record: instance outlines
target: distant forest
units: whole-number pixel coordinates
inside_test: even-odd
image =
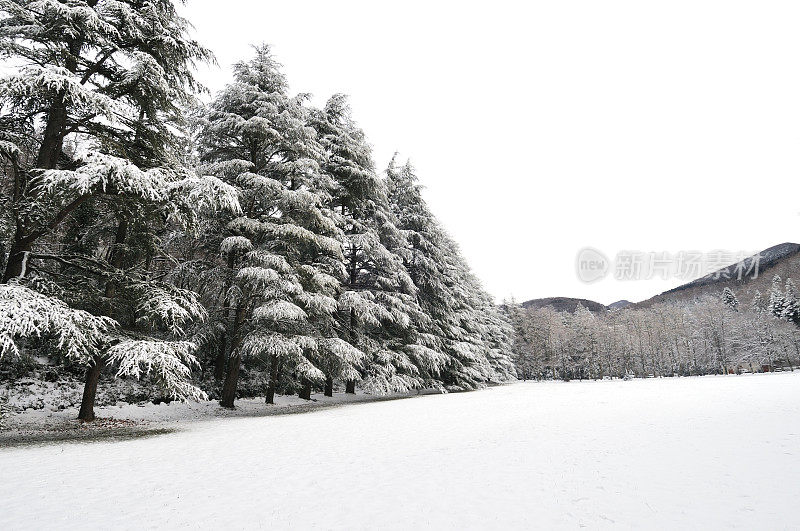
[[[717,295],[708,294],[692,299],[683,298],[646,307],[634,307],[595,313],[580,305],[574,313],[556,311],[552,308],[524,308],[518,305],[507,305],[507,312],[515,327],[514,357],[520,379],[586,379],[681,376],[771,371],[777,369],[793,370],[800,365],[800,302],[794,281],[774,276],[769,294],[765,297],[757,291],[748,304],[741,304],[733,291],[727,287]]]

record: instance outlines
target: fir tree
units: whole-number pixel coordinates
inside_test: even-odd
[[[166,0],[151,1],[144,10],[139,2],[96,0],[61,2],[29,0],[17,0],[0,3],[0,54],[20,61],[24,66],[0,82],[0,98],[5,103],[2,118],[2,154],[11,167],[11,192],[3,198],[11,213],[15,229],[3,277],[3,282],[25,275],[25,263],[36,243],[55,229],[81,205],[91,198],[100,195],[125,195],[136,191],[102,179],[87,182],[85,173],[61,173],[59,194],[46,194],[39,180],[43,170],[66,168],[73,170],[87,163],[75,155],[74,142],[86,143],[90,149],[123,144],[128,152],[138,151],[142,159],[163,160],[163,150],[173,139],[173,133],[166,124],[178,114],[180,102],[188,101],[198,85],[191,72],[192,63],[209,59],[211,54],[186,35],[188,23],[176,14],[173,3]],[[41,140],[29,141],[31,133]]]
[[[792,280],[793,279],[787,278],[785,285],[784,299],[781,318],[792,323],[800,325],[800,301],[798,301],[796,286]]]
[[[390,201],[400,229],[405,232],[408,243],[405,261],[406,267],[417,288],[420,305],[429,318],[420,328],[419,343],[411,348],[412,357],[429,385],[442,385],[454,389],[471,389],[481,387],[487,382],[513,378],[514,369],[510,360],[511,338],[508,323],[472,274],[461,256],[457,246],[441,227],[424,202],[410,163],[398,168],[393,161],[387,171],[387,183]]]
[[[395,225],[395,220],[389,206],[384,182],[376,175],[370,149],[363,133],[352,120],[350,110],[343,95],[334,95],[322,110],[317,112],[313,122],[325,153],[322,167],[335,183],[331,197],[330,207],[338,214],[338,223],[342,229],[345,273],[342,292],[338,300],[341,337],[365,352],[369,358],[361,369],[366,376],[365,387],[378,392],[402,391],[421,384],[415,367],[404,349],[415,341],[415,332],[411,324],[425,318],[416,302],[416,289],[405,268],[400,254],[405,252],[406,241]],[[326,364],[326,394],[332,394],[333,378],[342,376],[334,360],[328,360]],[[347,379],[346,392],[355,392],[355,379]]]
[[[730,288],[726,287],[723,291],[722,296],[722,302],[733,311],[738,311],[739,302],[735,295]]]
[[[756,290],[752,300],[750,308],[752,312],[758,314],[762,313],[766,310],[767,306],[760,291]]]
[[[784,298],[784,294],[781,288],[781,279],[777,274],[772,278],[772,283],[770,291],[768,306],[767,307],[770,313],[775,317],[782,318],[785,303]]]
[[[222,321],[226,327],[227,345],[223,351],[228,364],[220,405],[233,407],[242,358],[259,359],[271,366],[269,400],[273,393],[280,371],[291,371],[302,388],[301,396],[309,398],[312,384],[323,383],[325,376],[318,366],[336,360],[340,373],[355,378],[363,353],[338,339],[335,318],[341,276],[344,270],[339,228],[328,205],[334,184],[319,168],[322,151],[314,130],[308,125],[309,111],[303,104],[305,96],[289,97],[286,81],[267,45],[256,48],[254,59],[235,65],[235,81],[216,98],[206,116],[201,137],[201,157],[209,169],[218,172],[239,190],[244,215],[227,221],[221,250],[227,260],[231,281],[225,288],[226,294],[221,303]]]
[[[193,63],[210,59],[210,53],[187,36],[188,23],[177,14],[171,1],[156,1],[143,8],[139,2],[94,0],[67,2],[20,1],[0,3],[2,35],[0,51],[24,64],[20,71],[0,81],[3,110],[2,154],[11,168],[1,197],[8,210],[14,231],[2,281],[35,289],[38,281],[56,281],[59,297],[77,306],[115,318],[93,349],[86,349],[77,360],[89,366],[79,418],[92,421],[95,391],[103,364],[117,364],[119,375],[151,375],[177,398],[204,396],[187,381],[197,344],[185,339],[186,327],[206,316],[195,295],[154,277],[153,261],[165,253],[160,237],[172,227],[190,228],[204,210],[218,208],[239,209],[234,190],[215,179],[198,176],[174,155],[180,141],[181,108],[199,87],[192,74]],[[31,295],[19,299],[30,304],[24,311],[38,322],[53,326],[68,326],[72,310],[52,296],[45,316],[45,302]],[[24,338],[13,327],[5,332],[14,340]],[[52,319],[54,311],[64,312],[63,319]]]

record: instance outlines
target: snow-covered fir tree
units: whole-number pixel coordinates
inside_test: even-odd
[[[345,273],[338,302],[341,337],[368,355],[361,369],[365,388],[378,392],[401,391],[422,385],[418,370],[408,353],[417,340],[414,324],[426,319],[416,300],[416,289],[405,268],[401,255],[407,252],[405,236],[396,228],[396,221],[389,206],[384,182],[376,175],[370,147],[363,133],[354,122],[344,95],[333,95],[321,111],[315,113],[313,122],[324,150],[323,169],[334,181],[330,205],[337,214],[337,221],[342,229]],[[335,359],[325,362],[326,382],[325,393],[330,396],[334,377],[341,375]],[[350,378],[346,383],[346,392],[354,393],[356,381]]]
[[[204,398],[207,391],[219,392],[222,406],[233,407],[241,369],[266,376],[268,402],[279,386],[307,398],[315,387],[330,395],[337,380],[351,393],[357,384],[369,392],[390,392],[422,387],[470,389],[512,377],[512,327],[469,270],[458,249],[424,204],[411,167],[391,167],[386,180],[377,176],[369,144],[352,117],[344,95],[334,95],[322,109],[311,109],[304,94],[290,96],[287,82],[267,46],[256,47],[254,59],[235,65],[233,81],[205,108],[194,99],[201,87],[193,75],[194,64],[211,59],[211,53],[188,36],[189,23],[177,14],[173,1],[0,1],[0,52],[20,68],[0,80],[0,158],[2,162],[0,229],[3,275],[0,287],[0,358],[6,360],[39,351],[52,353],[57,360],[87,367],[80,419],[93,420],[96,391],[103,371],[111,367],[118,376],[148,377],[173,398]]]
[[[197,345],[185,339],[186,327],[206,314],[194,295],[155,277],[153,263],[164,257],[160,236],[171,227],[189,228],[206,209],[239,209],[234,190],[215,178],[198,176],[175,157],[183,106],[199,87],[191,71],[195,62],[210,59],[210,53],[187,36],[188,23],[177,15],[173,3],[94,0],[65,2],[19,1],[0,3],[0,51],[22,64],[18,71],[0,80],[2,155],[7,163],[2,196],[11,243],[5,261],[3,279],[25,318],[38,326],[4,328],[4,336],[16,344],[30,340],[54,340],[74,360],[89,366],[79,418],[91,421],[97,383],[103,364],[115,364],[118,375],[152,375],[176,398],[200,398],[204,393],[187,381]],[[62,339],[79,314],[86,329],[83,348],[75,349]],[[100,319],[77,313],[61,300],[106,317]]]
[[[273,394],[280,372],[290,372],[302,389],[301,396],[309,397],[312,384],[324,382],[325,375],[319,366],[337,367],[338,374],[354,378],[364,353],[338,338],[335,316],[341,278],[344,272],[340,230],[328,206],[335,183],[319,168],[323,150],[309,121],[309,109],[304,105],[305,95],[289,96],[287,83],[267,45],[256,47],[254,59],[235,65],[235,81],[219,94],[207,112],[201,137],[201,156],[208,170],[218,173],[239,190],[244,214],[227,222],[220,250],[230,269],[231,280],[225,287],[226,294],[221,302],[222,320],[226,327],[227,346],[223,350],[227,368],[221,399],[222,406],[233,407],[242,358],[271,366],[269,395]]]
[[[412,357],[423,370],[429,385],[442,385],[454,389],[470,389],[480,387],[491,381],[500,381],[513,377],[514,369],[511,359],[511,327],[472,274],[463,259],[457,246],[446,233],[426,205],[412,167],[408,164],[398,167],[393,160],[387,171],[387,182],[390,203],[398,220],[398,227],[405,233],[408,245],[405,261],[409,273],[417,288],[420,305],[431,319],[420,328],[419,343],[412,350]]]
[[[781,318],[800,326],[800,300],[798,300],[797,289],[791,277],[786,279],[783,301],[783,306],[781,314]]]
[[[723,289],[722,298],[722,302],[732,310],[738,312],[739,302],[732,290],[727,287]]]
[[[781,285],[781,276],[775,275],[772,280],[772,281],[767,308],[770,313],[774,316],[780,318],[782,317],[784,308],[784,294]]]

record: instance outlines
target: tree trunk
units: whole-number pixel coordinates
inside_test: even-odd
[[[239,306],[236,310],[234,321],[232,337],[229,352],[228,369],[223,388],[220,404],[222,407],[233,408],[238,384],[238,379],[241,363],[241,357],[237,351],[241,340],[241,329],[244,322],[246,311],[246,306]]]
[[[324,390],[324,396],[328,397],[332,397],[333,395],[333,379],[331,376],[327,376],[326,378]]]
[[[7,263],[4,272],[2,280],[4,284],[13,278],[24,277],[26,272],[28,255],[32,248],[32,241],[28,241],[28,239],[21,236],[19,230],[15,236],[10,250]]]
[[[109,261],[110,265],[117,270],[121,270],[123,265],[124,255],[122,251],[122,247],[125,243],[127,238],[128,220],[122,217],[119,222],[115,236],[115,240],[110,252]],[[112,298],[116,296],[117,283],[112,281],[106,282],[105,293],[105,298]]]
[[[311,383],[307,381],[306,381],[303,387],[298,394],[298,397],[305,400],[310,400],[311,396],[311,390],[312,392]]]
[[[94,406],[99,378],[104,364],[103,358],[99,356],[95,356],[92,364],[87,370],[83,395],[80,409],[78,419],[82,421],[92,421],[95,419]]]
[[[233,408],[238,384],[238,378],[240,370],[241,359],[238,353],[229,358],[228,370],[224,384],[220,402],[220,406],[227,408]]]
[[[271,357],[270,378],[266,394],[266,404],[274,404],[274,398],[276,390],[277,383],[277,379],[280,371],[280,360],[275,356]]]
[[[227,323],[230,322],[230,315],[231,309],[229,308],[232,303],[229,297],[229,289],[232,281],[233,271],[235,263],[235,258],[234,253],[230,253],[227,259],[228,270],[223,285],[223,305],[222,309],[223,321]],[[224,331],[220,339],[221,343],[215,363],[214,376],[218,383],[224,377],[227,358],[226,354],[228,348],[227,343],[229,336],[228,331]]]
[[[350,342],[352,345],[356,345],[357,336],[356,331],[357,322],[356,319],[355,310],[351,308],[350,315]],[[348,380],[346,383],[346,394],[355,394],[355,380]]]
[[[41,144],[37,158],[36,167],[40,169],[55,169],[62,151],[67,121],[67,108],[64,102],[64,93],[57,96],[50,109]]]
[[[227,345],[225,333],[220,338],[220,343],[214,365],[214,378],[216,382],[221,381],[225,375]]]

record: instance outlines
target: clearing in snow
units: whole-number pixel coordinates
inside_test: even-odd
[[[180,432],[136,440],[53,444],[0,450],[0,529],[43,528],[269,528],[273,529],[478,528],[714,528],[729,527],[775,529],[800,526],[796,504],[800,496],[800,372],[756,375],[623,381],[522,383],[476,392],[361,404],[294,415],[253,418],[231,418],[185,424]]]

